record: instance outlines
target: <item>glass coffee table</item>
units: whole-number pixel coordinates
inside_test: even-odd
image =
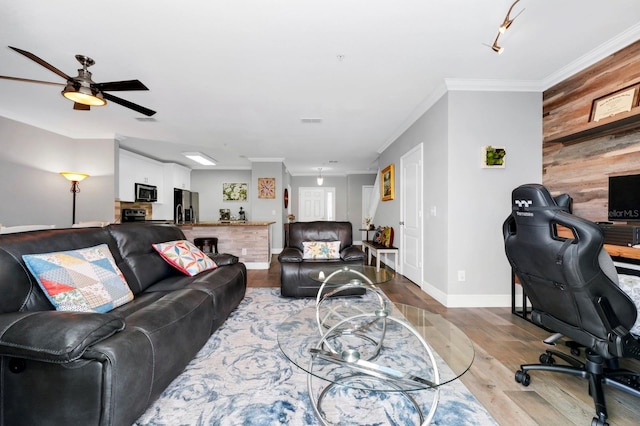
[[[389,419],[390,423],[427,425],[433,419],[438,403],[440,386],[457,379],[469,369],[474,359],[473,344],[463,332],[441,316],[414,306],[392,303],[362,270],[343,268],[334,275],[327,274],[313,307],[307,308],[290,317],[281,324],[278,331],[278,342],[281,350],[290,361],[307,373],[307,388],[315,414],[323,425],[340,424],[358,424],[360,419],[372,420]],[[339,292],[361,286],[366,292],[360,296],[340,297]]]
[[[313,280],[322,283],[326,283],[325,285],[331,287],[339,286],[349,284],[352,280],[357,279],[361,280],[370,284],[382,284],[391,281],[395,276],[394,270],[383,268],[378,269],[374,266],[362,265],[354,266],[338,268],[327,268],[327,270],[313,271],[309,273],[309,277]]]

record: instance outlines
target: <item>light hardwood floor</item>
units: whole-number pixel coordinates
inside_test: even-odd
[[[509,308],[458,308],[448,309],[422,291],[417,285],[399,274],[393,281],[380,286],[391,300],[420,307],[442,315],[455,324],[473,341],[475,349],[475,359],[470,369],[461,379],[478,400],[484,405],[500,425],[577,425],[588,426],[595,413],[592,400],[588,393],[588,386],[585,380],[564,375],[544,372],[531,372],[531,385],[525,387],[515,382],[514,373],[522,363],[537,363],[539,355],[548,347],[541,341],[549,336],[548,332],[512,314]],[[623,392],[607,387],[605,392],[610,425],[640,425],[640,400]],[[248,287],[280,287],[280,266],[275,255],[269,270],[249,270],[248,275]],[[640,371],[640,362],[633,361],[622,366]],[[560,341],[555,348],[570,353]]]

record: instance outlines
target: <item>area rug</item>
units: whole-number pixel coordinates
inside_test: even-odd
[[[213,335],[180,376],[176,378],[160,397],[136,422],[136,426],[184,425],[257,426],[284,425],[319,425],[307,393],[307,374],[293,364],[282,354],[277,342],[277,328],[289,316],[313,305],[316,299],[293,299],[281,297],[279,288],[248,288],[246,297],[223,325]],[[438,425],[493,425],[497,424],[486,410],[460,381],[457,380],[441,387],[439,405],[431,424]],[[368,416],[362,424],[373,425],[405,425],[406,418],[387,413],[382,415]]]

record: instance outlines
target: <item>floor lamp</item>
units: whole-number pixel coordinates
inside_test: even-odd
[[[90,176],[88,174],[69,172],[61,172],[59,173],[71,182],[71,187],[70,191],[73,195],[72,216],[72,225],[75,224],[76,202],[76,194],[80,192],[79,182]]]

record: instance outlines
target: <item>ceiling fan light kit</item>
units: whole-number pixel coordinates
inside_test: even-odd
[[[74,102],[90,106],[102,106],[106,105],[106,102],[99,91],[94,91],[89,87],[85,87],[83,86],[77,87],[72,83],[68,83],[65,87],[65,89],[61,92],[64,97]]]
[[[155,115],[155,111],[107,93],[107,91],[117,91],[150,90],[138,80],[130,80],[101,83],[95,83],[92,79],[92,73],[87,68],[95,64],[95,60],[83,55],[74,55],[83,68],[78,69],[78,76],[73,78],[32,53],[15,47],[8,46],[13,50],[41,65],[66,80],[65,84],[16,77],[0,76],[3,79],[14,80],[33,83],[57,85],[65,86],[61,93],[66,98],[74,102],[74,110],[90,110],[91,106],[105,106],[108,100],[147,116]]]

